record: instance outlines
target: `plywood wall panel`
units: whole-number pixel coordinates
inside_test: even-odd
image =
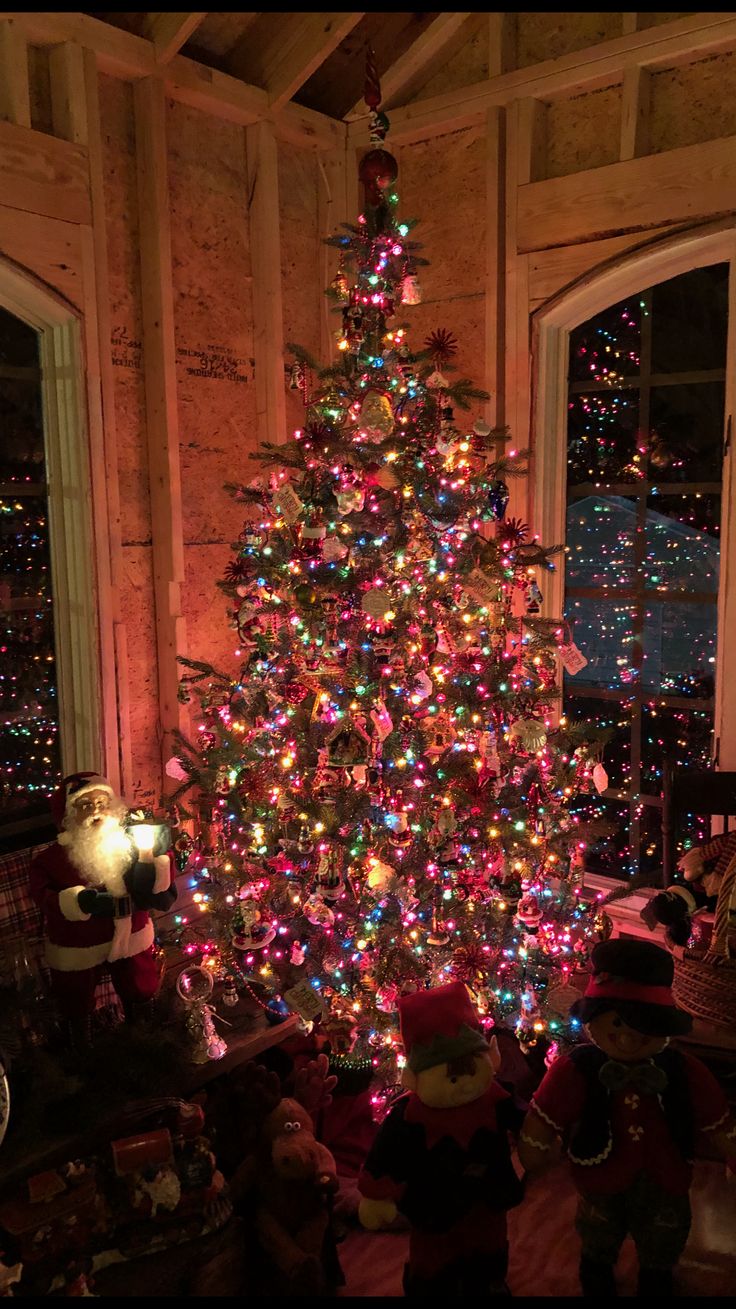
[[[252,474],[248,454],[256,441],[252,349],[251,274],[243,129],[178,104],[169,104],[167,121],[177,373],[184,542],[185,551],[196,542],[229,542],[237,534],[238,516],[223,484],[229,480],[247,480]],[[197,616],[185,591],[184,606],[188,626]],[[191,646],[192,656],[207,658],[209,653]]]
[[[691,64],[653,72],[650,77],[649,145],[651,154],[681,146],[692,145],[719,137],[736,135],[736,51],[728,51]]]
[[[228,611],[229,599],[217,585],[231,556],[228,544],[190,545],[185,549],[185,583],[184,590],[187,615],[187,633],[190,652],[193,658],[204,658],[221,671],[236,676],[240,665],[235,653],[237,646],[237,633],[229,624]]]
[[[400,215],[419,219],[414,235],[424,248],[421,253],[430,260],[430,267],[419,272],[425,301],[442,302],[477,293],[484,286],[485,266],[486,188],[485,168],[486,164],[485,123],[402,148],[397,188],[400,199]]]
[[[621,118],[621,87],[614,86],[566,99],[552,102],[546,108],[546,154],[545,173],[548,178],[562,176],[604,166],[618,161]]]
[[[517,14],[517,67],[522,68],[551,59],[560,57],[622,35],[622,17],[620,13],[521,13]]]

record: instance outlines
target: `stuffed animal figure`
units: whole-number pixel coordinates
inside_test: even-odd
[[[506,1210],[520,1202],[523,1189],[511,1163],[508,1129],[520,1126],[521,1118],[509,1094],[494,1079],[501,1060],[496,1041],[486,1042],[465,985],[455,983],[405,996],[398,1001],[402,1036],[407,1060],[402,1080],[409,1093],[394,1105],[381,1127],[358,1180],[360,1221],[371,1231],[391,1222],[399,1211],[410,1221],[409,1260],[403,1276],[406,1296],[444,1295],[476,1298],[495,1293],[509,1294],[505,1282],[508,1260]]]
[[[658,923],[664,925],[666,938],[670,946],[686,946],[692,931],[692,914],[699,908],[715,909],[718,893],[723,876],[736,852],[736,831],[730,831],[716,836],[703,845],[696,846],[686,852],[678,861],[678,868],[684,879],[685,885],[674,885],[652,897],[640,915],[652,931]]]
[[[254,1153],[240,1166],[232,1183],[235,1198],[254,1193],[256,1201],[255,1222],[259,1245],[283,1279],[284,1294],[324,1294],[328,1289],[344,1282],[331,1231],[330,1201],[338,1187],[336,1164],[331,1152],[315,1138],[312,1116],[297,1098],[282,1098],[278,1075],[252,1064],[249,1070],[249,1087],[243,1087],[245,1098],[265,1112]],[[317,1107],[325,1102],[336,1079],[327,1077],[328,1060],[322,1055],[298,1074],[294,1092]]]
[[[584,1296],[615,1296],[614,1266],[626,1234],[633,1236],[639,1260],[639,1295],[672,1295],[674,1268],[686,1243],[691,1220],[688,1194],[692,1177],[691,1160],[699,1132],[727,1158],[736,1151],[736,1131],[723,1090],[701,1061],[669,1046],[671,1037],[687,1033],[692,1021],[672,1000],[673,960],[667,951],[646,941],[613,939],[597,945],[592,953],[592,973],[584,997],[574,1003],[570,1014],[583,1022],[590,1040],[554,1061],[535,1093],[521,1133],[519,1156],[528,1172],[539,1170],[553,1155],[557,1138],[563,1138],[580,1198],[576,1226],[582,1240],[580,1279]]]

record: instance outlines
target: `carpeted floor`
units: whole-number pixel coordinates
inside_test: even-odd
[[[234,1219],[222,1233],[138,1260],[109,1267],[97,1275],[95,1289],[101,1296],[158,1298],[267,1297],[276,1294],[267,1278],[264,1286],[254,1286],[251,1235]],[[574,1297],[580,1294],[577,1280],[578,1240],[573,1226],[576,1198],[563,1164],[529,1186],[523,1204],[510,1214],[511,1248],[509,1284],[514,1297]],[[697,1162],[692,1196],[694,1219],[690,1240],[679,1270],[679,1294],[686,1297],[733,1297],[736,1287],[736,1181],[727,1181],[723,1164]],[[406,1256],[407,1236],[401,1232],[369,1234],[359,1229],[354,1217],[347,1221],[347,1234],[338,1248],[347,1283],[338,1297],[383,1298],[401,1296],[401,1275]],[[636,1257],[628,1241],[619,1260],[619,1283],[622,1296],[634,1296],[636,1283]],[[345,1208],[354,1210],[354,1183],[347,1183],[341,1199]]]
[[[577,1197],[562,1164],[528,1186],[523,1204],[509,1215],[511,1252],[508,1282],[514,1297],[566,1297],[580,1295],[577,1274],[579,1243],[573,1224]],[[697,1162],[692,1193],[693,1224],[688,1245],[679,1268],[678,1292],[685,1297],[723,1297],[736,1295],[736,1178],[728,1181],[722,1163]],[[340,1247],[340,1259],[348,1282],[339,1295],[359,1297],[384,1297],[401,1295],[401,1274],[406,1254],[407,1236],[401,1233],[367,1234],[353,1228]],[[634,1296],[636,1287],[636,1255],[630,1240],[626,1242],[620,1258],[618,1276],[621,1295]]]

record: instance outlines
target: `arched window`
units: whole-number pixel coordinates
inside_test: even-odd
[[[603,759],[609,782],[604,790],[582,800],[579,814],[590,823],[586,864],[591,871],[622,877],[637,871],[654,874],[661,868],[662,776],[665,762],[680,768],[734,767],[723,733],[736,708],[719,656],[735,598],[729,585],[728,456],[733,375],[733,321],[728,304],[734,294],[736,239],[732,231],[693,236],[594,275],[540,317],[536,431],[548,431],[554,404],[556,441],[541,438],[535,449],[534,497],[549,539],[566,541],[565,565],[556,580],[554,602],[588,664],[564,680],[564,711],[608,733]]]
[[[0,847],[21,844],[25,832],[32,837],[61,773],[101,765],[99,637],[91,510],[91,495],[79,324],[71,309],[9,262],[0,260],[0,755]]]

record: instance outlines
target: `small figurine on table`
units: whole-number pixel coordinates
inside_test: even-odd
[[[508,1259],[506,1211],[521,1201],[522,1185],[512,1166],[508,1134],[522,1119],[508,1093],[494,1080],[500,1061],[496,1040],[486,1042],[465,985],[458,982],[408,995],[397,1001],[407,1061],[402,1080],[409,1094],[398,1101],[383,1122],[357,1183],[362,1199],[358,1214],[363,1225],[372,1231],[391,1222],[400,1210],[411,1224],[409,1260],[403,1275],[406,1296],[446,1295],[466,1298],[508,1293],[505,1281]]]
[[[633,1237],[639,1259],[639,1295],[671,1296],[674,1268],[687,1241],[691,1220],[688,1194],[692,1175],[691,1161],[697,1134],[702,1132],[726,1159],[736,1151],[736,1131],[723,1090],[702,1062],[669,1046],[671,1037],[688,1032],[692,1019],[676,1007],[672,998],[673,961],[670,953],[647,941],[615,939],[596,945],[592,955],[592,973],[584,997],[574,1003],[570,1012],[585,1024],[590,1041],[555,1059],[535,1093],[521,1133],[519,1156],[529,1173],[551,1161],[556,1138],[563,1137],[580,1197],[576,1225],[582,1240],[580,1279],[584,1296],[615,1296],[614,1266],[627,1233]]]
[[[160,973],[153,954],[154,933],[150,909],[167,910],[176,898],[173,855],[167,849],[168,829],[146,824],[130,825],[127,807],[104,777],[91,773],[81,773],[66,777],[52,801],[52,814],[60,833],[56,842],[35,856],[30,871],[30,893],[43,912],[46,941],[46,958],[57,1003],[69,1025],[73,1045],[87,1045],[95,988],[105,966],[129,1017],[157,993]]]

